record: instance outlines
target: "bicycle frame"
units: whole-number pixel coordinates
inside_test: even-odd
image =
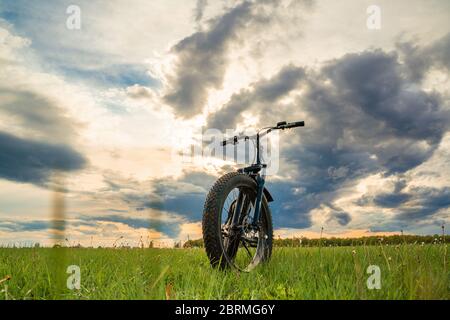
[[[224,140],[222,144],[224,146],[230,143],[236,145],[240,139],[248,140],[251,139],[256,139],[256,163],[244,168],[238,170],[238,172],[250,175],[255,181],[257,185],[256,194],[256,198],[254,208],[254,214],[252,222],[252,226],[256,231],[258,228],[260,223],[261,211],[261,206],[263,195],[266,194],[266,197],[269,202],[273,201],[272,197],[265,187],[265,174],[260,174],[268,165],[261,163],[260,148],[260,138],[271,132],[273,130],[283,130],[296,127],[304,126],[304,121],[290,123],[280,122],[274,127],[267,127],[258,131],[256,135],[251,137],[247,136],[235,136],[228,140]],[[238,197],[232,219],[233,230],[238,226],[243,205],[245,199],[240,189],[239,192]],[[265,130],[265,132],[260,132]]]
[[[251,175],[253,175],[255,180],[257,184],[257,194],[256,196],[254,214],[252,223],[253,227],[258,227],[258,225],[260,218],[261,205],[263,193],[265,186],[265,176],[259,173],[268,165],[261,163],[260,152],[260,135],[259,131],[256,135],[256,164],[252,164],[251,166],[240,169],[239,172],[245,173]],[[241,212],[236,210],[233,219],[234,222],[234,217],[236,214],[238,220]],[[268,133],[266,130],[266,134]],[[238,208],[236,205],[236,209]]]

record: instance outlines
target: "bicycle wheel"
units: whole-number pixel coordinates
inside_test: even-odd
[[[272,236],[273,236],[271,215],[267,200],[263,196],[261,208],[261,222],[258,228],[254,229],[251,224],[253,218],[257,187],[254,179],[244,174],[233,172],[223,176],[214,184],[207,197],[204,208],[202,225],[204,242],[206,251],[212,265],[223,268],[232,267],[242,271],[249,271],[270,258],[272,249]],[[243,204],[238,223],[233,227],[231,222],[239,194],[241,194]]]

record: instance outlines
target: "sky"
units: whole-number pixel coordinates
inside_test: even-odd
[[[450,221],[450,3],[445,0],[356,1],[294,0],[234,1],[190,0],[79,1],[3,0],[0,4],[0,245],[52,244],[55,238],[73,244],[110,246],[116,243],[133,246],[154,241],[162,246],[200,237],[203,202],[209,189],[218,177],[239,166],[209,154],[187,158],[185,150],[202,149],[202,132],[213,129],[224,134],[273,125],[280,121],[306,120],[306,127],[273,136],[277,145],[277,171],[267,176],[267,186],[275,200],[271,206],[276,237],[318,237],[322,231],[325,236],[357,236],[399,233],[436,234]]]

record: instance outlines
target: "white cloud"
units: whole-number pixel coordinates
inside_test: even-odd
[[[276,10],[270,27],[243,32],[229,52],[229,64],[224,73],[223,85],[209,92],[205,109],[201,109],[197,118],[185,121],[177,119],[177,115],[162,102],[161,95],[171,79],[166,76],[174,71],[169,49],[182,39],[207,26],[205,22],[226,12],[236,2],[224,4],[219,1],[208,1],[208,6],[204,7],[201,26],[195,21],[193,10],[197,0],[185,2],[136,0],[131,3],[116,0],[107,2],[81,1],[83,27],[79,32],[65,29],[65,1],[56,6],[39,2],[17,2],[17,6],[28,12],[30,19],[19,24],[2,21],[0,25],[0,88],[11,93],[0,96],[0,104],[17,101],[26,92],[36,95],[52,106],[51,113],[43,116],[49,125],[42,128],[30,125],[16,112],[0,110],[0,130],[22,137],[71,144],[89,160],[89,166],[81,172],[67,177],[66,184],[72,192],[67,195],[69,214],[92,214],[113,205],[119,210],[130,209],[111,194],[100,194],[105,187],[104,174],[108,172],[137,181],[135,186],[152,189],[151,180],[166,177],[179,178],[184,170],[204,166],[212,174],[221,170],[206,160],[199,164],[182,164],[173,154],[174,145],[180,149],[192,143],[192,137],[205,122],[207,116],[221,108],[233,94],[264,78],[269,78],[290,62],[314,70],[330,59],[336,59],[349,52],[359,52],[371,47],[393,50],[400,35],[407,38],[416,37],[420,46],[441,37],[449,28],[448,12],[449,4],[445,1],[434,1],[425,7],[418,1],[382,1],[378,3],[382,10],[382,29],[378,32],[368,31],[365,23],[367,6],[372,2],[341,1],[337,3],[318,1],[311,7],[305,6],[293,7],[294,1],[284,1]],[[365,208],[355,205],[355,201],[366,193],[377,194],[385,189],[386,178],[374,174],[340,188],[334,204],[351,215],[351,221],[344,227],[328,219],[332,210],[328,207],[319,208],[313,215],[312,233],[323,225],[339,233],[347,229],[365,230],[370,221],[375,224],[394,215],[393,209]],[[49,218],[51,192],[32,185],[21,184],[1,180],[0,185],[0,217],[17,218]],[[448,133],[439,148],[429,160],[406,174],[411,186],[445,187],[450,185],[448,176],[450,140]],[[120,64],[137,65],[141,73],[151,75],[159,84],[124,83],[116,86],[100,86],[91,79],[96,72],[114,67]],[[428,91],[437,90],[448,95],[448,79],[435,70],[426,77],[424,86]],[[181,220],[179,238],[200,237],[199,223]],[[293,164],[282,163],[285,178],[291,181],[299,177]],[[43,232],[1,236],[6,237],[45,239]],[[254,111],[247,110],[241,124],[255,124]],[[338,177],[346,176],[346,167],[338,167],[332,173]],[[277,106],[289,108],[296,100],[291,97]],[[136,242],[133,230],[120,226]],[[439,212],[437,218],[447,220],[446,212]],[[29,104],[23,109],[39,107],[28,100]],[[108,78],[113,74],[106,72],[102,76]],[[294,114],[303,117],[302,110]],[[429,230],[418,225],[417,230]],[[42,14],[48,19],[38,19]],[[59,118],[56,110],[62,111]]]

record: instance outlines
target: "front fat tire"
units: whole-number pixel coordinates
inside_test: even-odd
[[[251,188],[255,190],[257,186],[255,181],[247,175],[236,172],[231,172],[218,179],[211,189],[207,196],[204,207],[202,224],[203,238],[206,252],[212,266],[217,267],[225,268],[230,266],[224,256],[221,227],[221,214],[224,203],[228,195],[235,187],[240,186]],[[271,255],[272,249],[272,244],[273,232],[271,214],[266,198],[263,196],[262,205],[262,217],[266,226],[266,233],[268,237],[261,261],[268,261]]]

